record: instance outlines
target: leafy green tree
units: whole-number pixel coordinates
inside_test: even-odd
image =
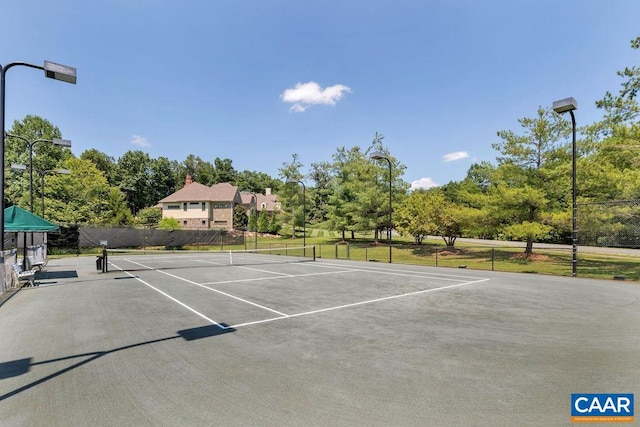
[[[118,159],[117,165],[118,175],[118,185],[124,196],[127,204],[132,212],[136,213],[142,209],[158,202],[152,199],[155,197],[149,190],[152,186],[151,178],[151,159],[148,154],[138,150],[132,151],[130,150]]]
[[[530,228],[522,223],[541,223],[542,215],[555,209],[567,209],[568,180],[564,171],[559,165],[566,164],[567,156],[566,147],[562,147],[557,143],[570,134],[570,124],[558,114],[540,107],[536,118],[525,118],[517,120],[523,129],[522,135],[511,131],[498,131],[501,142],[492,145],[503,155],[498,158],[498,170],[493,174],[495,186],[490,191],[494,215],[494,219],[509,227],[510,233],[522,235],[527,233],[514,233],[514,227]],[[533,252],[533,234],[529,232],[525,251],[528,255]]]
[[[92,148],[84,151],[80,156],[81,159],[92,161],[98,170],[102,171],[104,175],[107,179],[108,184],[112,186],[116,185],[116,164],[114,158],[96,149]]]
[[[156,159],[151,159],[149,167],[149,179],[150,183],[148,191],[150,193],[147,198],[147,202],[148,206],[153,206],[160,200],[168,196],[174,192],[179,188],[171,163],[167,157],[160,157]]]
[[[158,225],[158,229],[163,230],[172,231],[176,230],[180,230],[181,228],[180,224],[178,220],[172,217],[164,217],[159,221]]]
[[[234,207],[233,220],[233,227],[236,229],[242,229],[246,230],[248,225],[249,221],[245,207],[241,205],[237,205]]]
[[[303,175],[300,171],[303,165],[299,160],[298,154],[294,153],[290,162],[283,162],[282,166],[279,170],[279,175],[286,184],[282,187],[279,195],[279,199],[283,208],[281,217],[281,221],[286,224],[290,223],[292,228],[292,238],[296,238],[295,228],[303,225],[303,207],[306,203],[303,199],[306,195],[306,189],[300,187],[302,186],[291,181],[302,181]]]
[[[136,223],[143,226],[150,227],[156,227],[162,218],[162,210],[158,208],[154,207],[148,207],[139,211],[136,217]]]
[[[317,162],[311,164],[311,169],[309,173],[309,179],[313,181],[312,191],[309,192],[309,217],[311,223],[320,223],[328,220],[329,200],[333,190],[333,182],[332,165],[328,162]]]
[[[611,129],[618,125],[633,122],[640,114],[640,107],[636,98],[640,89],[640,67],[633,66],[617,72],[617,75],[625,79],[621,85],[618,95],[614,95],[607,90],[603,99],[596,102],[596,106],[604,110],[605,114],[603,125],[599,127],[604,135],[608,135]],[[640,36],[631,41],[631,45],[632,49],[640,49]]]
[[[329,206],[328,215],[330,228],[340,232],[344,241],[346,231],[356,231],[365,224],[364,230],[371,230],[377,227],[378,222],[375,216],[381,202],[375,198],[375,177],[373,166],[364,155],[359,146],[348,149],[344,147],[339,147],[333,157],[333,188],[329,196]],[[367,189],[369,190],[368,199],[362,197]],[[365,218],[357,219],[361,213],[365,214]]]
[[[249,171],[245,170],[237,174],[235,185],[238,186],[241,191],[245,191],[264,194],[266,188],[271,188],[274,194],[279,194],[279,191],[282,186],[282,181],[271,177],[267,174],[262,172]]]
[[[530,241],[548,238],[552,230],[551,226],[538,222],[523,221],[523,222],[506,226],[503,230],[506,238],[523,241]],[[529,251],[526,255],[530,255]]]
[[[121,226],[133,224],[133,216],[126,203],[120,190],[116,187],[111,187],[107,192],[104,209],[102,217],[102,223],[111,226]]]
[[[223,159],[217,157],[214,161],[214,180],[213,184],[222,183],[229,183],[233,184],[237,181],[238,177],[237,171],[233,168],[232,164],[232,160],[227,158]]]
[[[5,141],[5,161],[7,165],[20,164],[28,168],[24,172],[19,172],[7,170],[7,177],[11,177],[6,182],[5,198],[7,205],[18,204],[28,210],[30,206],[29,182],[30,148],[32,149],[33,187],[34,209],[38,199],[37,194],[39,189],[38,182],[38,173],[58,168],[65,160],[74,157],[69,148],[64,148],[48,142],[56,138],[62,138],[62,134],[58,128],[45,119],[38,116],[28,115],[21,120],[14,121],[12,128],[7,131],[7,137]],[[10,137],[14,134],[18,137]]]
[[[212,163],[203,160],[198,156],[191,154],[189,154],[182,163],[176,164],[176,175],[178,180],[178,184],[184,183],[184,180],[187,174],[191,176],[194,181],[206,185],[210,186],[216,183],[215,180],[215,169]]]
[[[382,154],[389,159],[389,162],[382,160],[375,160],[376,167],[375,173],[377,185],[372,193],[368,187],[362,195],[363,199],[372,202],[371,206],[372,208],[376,201],[387,200],[386,204],[378,203],[374,213],[372,213],[371,218],[375,218],[376,224],[376,230],[388,229],[388,236],[390,237],[391,230],[388,223],[389,209],[393,212],[393,206],[402,203],[405,197],[409,185],[401,179],[406,167],[398,160],[390,155],[389,151],[383,144],[384,136],[376,132],[375,136],[370,147],[366,152],[367,156],[374,151]],[[391,190],[392,202],[389,207],[389,193]],[[395,224],[391,224],[392,229]]]
[[[262,233],[266,233],[269,232],[269,217],[266,211],[267,210],[263,210],[259,213],[257,225],[258,232]]]
[[[271,217],[269,221],[268,232],[275,235],[279,234],[282,226],[281,227],[281,222],[279,217],[280,215],[276,212],[274,212]]]
[[[256,208],[253,205],[249,211],[248,224],[248,230],[251,231],[257,231],[258,219],[259,218],[257,218],[259,214]]]
[[[422,244],[424,238],[429,235],[435,235],[437,231],[434,219],[435,218],[434,205],[430,202],[429,195],[426,191],[422,191],[418,190],[413,192],[395,212],[395,217],[396,227],[402,235],[412,235],[416,244]]]
[[[448,247],[453,247],[457,238],[467,234],[476,224],[481,213],[481,211],[449,202],[444,204],[436,211],[435,222],[437,230],[436,234],[441,236]]]
[[[101,224],[110,207],[107,202],[110,188],[104,175],[91,161],[77,158],[67,159],[61,166],[71,171],[70,175],[53,175],[47,178],[49,184],[45,200],[47,218],[57,223],[84,224]]]
[[[453,247],[457,238],[472,229],[479,214],[478,210],[463,206],[446,199],[445,192],[440,188],[423,191],[414,191],[401,205],[397,210],[396,217],[397,228],[401,233],[412,235],[416,243],[420,244],[425,236],[432,234],[442,237],[447,246]]]

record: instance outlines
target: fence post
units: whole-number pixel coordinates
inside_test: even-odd
[[[350,260],[350,245],[351,244],[347,243],[347,260]]]
[[[436,260],[435,266],[438,267],[438,254],[439,250],[440,249],[436,248],[436,256],[435,260]]]
[[[491,256],[491,261],[492,269],[490,270],[494,271],[495,255],[495,249],[496,248],[492,247]]]

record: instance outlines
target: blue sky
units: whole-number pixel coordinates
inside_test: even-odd
[[[7,73],[6,112],[7,128],[27,114],[40,115],[61,129],[64,138],[72,140],[75,155],[93,147],[117,159],[128,150],[140,150],[182,162],[189,153],[211,162],[217,157],[232,159],[235,170],[261,171],[277,178],[279,168],[297,152],[306,172],[311,163],[330,160],[339,146],[367,148],[378,131],[391,153],[406,166],[405,181],[426,186],[462,180],[472,162],[495,161],[496,131],[509,129],[519,132],[518,118],[535,116],[537,108],[572,95],[578,102],[577,125],[595,122],[602,114],[594,105],[608,91],[617,92],[621,81],[616,71],[640,63],[640,52],[630,48],[630,41],[639,35],[640,2],[636,0],[495,1],[451,0],[321,0],[186,0],[181,2],[157,0],[20,0],[3,4],[0,40],[0,65],[20,60],[41,65],[44,59],[77,67],[78,80],[75,86],[42,78],[42,72],[18,66]]]

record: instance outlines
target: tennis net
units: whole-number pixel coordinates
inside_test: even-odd
[[[152,270],[181,269],[211,267],[293,263],[315,261],[315,246],[301,246],[297,247],[284,247],[260,249],[213,251],[165,250],[133,249],[106,249],[106,270],[131,271]]]

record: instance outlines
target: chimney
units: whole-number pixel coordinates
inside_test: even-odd
[[[265,195],[267,196],[271,195],[271,190],[273,189],[269,188],[265,188]]]
[[[185,182],[185,186],[189,185],[193,182],[192,178],[190,174],[187,174],[186,177]]]

